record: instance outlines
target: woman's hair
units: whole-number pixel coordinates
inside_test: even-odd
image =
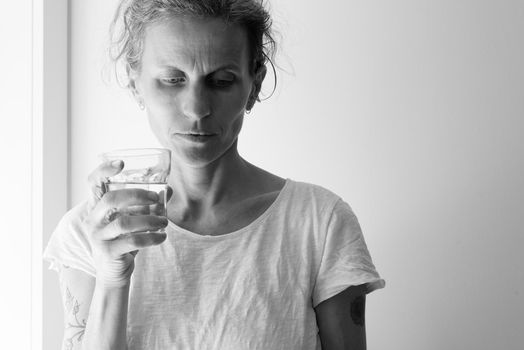
[[[124,64],[126,75],[132,70],[140,71],[144,34],[148,25],[166,19],[174,17],[219,18],[228,24],[238,24],[247,30],[251,66],[249,71],[253,74],[263,65],[269,62],[272,66],[275,74],[275,69],[272,61],[275,55],[276,43],[273,37],[271,17],[265,7],[264,0],[121,0],[116,12],[110,28],[111,41],[110,50],[110,57],[117,66],[119,62]]]

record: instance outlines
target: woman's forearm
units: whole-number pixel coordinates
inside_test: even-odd
[[[90,308],[88,321],[82,343],[83,343],[82,350],[127,350],[127,318],[130,283],[126,284],[121,286],[108,286],[98,283],[95,288]]]

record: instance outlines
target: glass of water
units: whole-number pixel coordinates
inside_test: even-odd
[[[167,182],[170,170],[171,155],[169,149],[155,148],[144,148],[140,149],[128,149],[116,150],[104,153],[99,156],[103,162],[110,161],[121,160],[124,164],[121,172],[113,176],[109,177],[105,183],[106,191],[110,191],[124,189],[137,188],[156,192],[159,196],[159,202],[149,207],[149,213],[145,213],[141,210],[141,214],[145,214],[163,216],[167,217],[167,212],[166,208],[167,200]],[[165,229],[150,232],[164,233]]]

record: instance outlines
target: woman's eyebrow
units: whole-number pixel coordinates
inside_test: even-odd
[[[214,69],[214,71],[227,70],[240,70],[240,68],[238,64],[234,63],[230,63],[220,66],[216,69]]]
[[[175,66],[167,65],[160,65],[159,67],[158,65],[158,70],[162,71],[179,72],[183,72],[183,70]]]
[[[212,67],[208,73],[205,74],[212,74],[219,71],[229,70],[234,71],[241,71],[241,69],[239,65],[235,63],[227,63],[227,64],[216,66],[218,67]],[[176,66],[170,65],[168,64],[158,65],[158,70],[164,72],[185,72],[184,70]]]

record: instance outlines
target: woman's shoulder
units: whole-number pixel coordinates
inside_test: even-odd
[[[307,182],[296,180],[289,178],[284,178],[271,173],[259,168],[254,167],[257,169],[258,176],[256,181],[258,186],[262,188],[262,192],[266,193],[273,192],[281,192],[288,197],[293,197],[293,199],[302,198],[305,200],[314,200],[317,202],[336,202],[341,198],[332,191],[323,186]]]
[[[91,248],[87,232],[84,228],[84,220],[87,214],[87,202],[81,202],[73,207],[65,213],[52,233],[43,254],[43,258],[50,262],[50,269],[60,271],[60,266],[64,265],[72,267],[85,272],[93,276],[96,274],[91,258]]]
[[[292,189],[293,195],[299,197],[304,197],[304,199],[314,200],[318,202],[330,202],[328,203],[336,202],[342,198],[331,190],[325,187],[320,185],[307,182],[290,179],[285,180],[289,183],[288,184]]]
[[[88,201],[82,201],[74,206],[63,215],[57,226],[57,229],[66,229],[70,230],[71,228],[75,231],[82,231],[82,224],[84,220],[88,213]]]
[[[322,186],[307,182],[295,180],[288,178],[282,193],[282,204],[291,212],[297,212],[301,215],[318,215],[322,216],[329,215],[341,199],[342,198],[332,191]]]

